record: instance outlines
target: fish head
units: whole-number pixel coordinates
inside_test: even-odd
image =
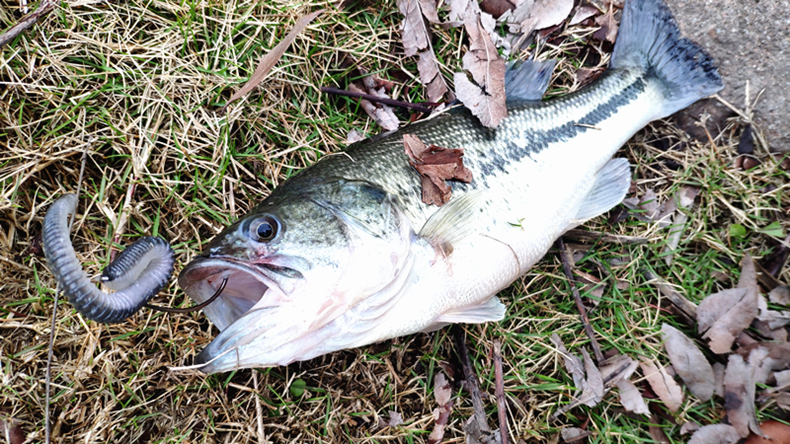
[[[225,281],[223,292],[203,310],[221,332],[195,359],[201,370],[207,372],[225,371],[239,368],[281,365],[315,356],[330,329],[324,327],[367,299],[390,289],[406,267],[414,231],[392,197],[370,183],[338,179],[277,190],[250,213],[223,231],[210,242],[203,254],[186,266],[179,277],[179,284],[190,297],[199,303],[207,301]]]

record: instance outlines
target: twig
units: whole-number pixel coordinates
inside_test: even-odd
[[[503,374],[501,348],[501,344],[499,340],[494,340],[494,355],[495,377],[495,393],[497,400],[498,415],[501,440],[501,444],[508,444],[508,439],[507,416],[505,399]]]
[[[608,243],[629,244],[644,244],[649,242],[649,239],[645,237],[634,236],[614,235],[595,231],[591,231],[579,229],[571,229],[562,236],[572,239],[582,241],[600,241]]]
[[[594,354],[597,362],[602,362],[604,358],[596,338],[595,333],[589,321],[586,310],[582,302],[578,289],[575,285],[570,264],[568,251],[561,236],[558,241],[563,269],[570,286],[586,333],[590,339]]]
[[[472,402],[474,413],[473,417],[477,423],[478,429],[484,432],[490,431],[486,420],[485,409],[480,394],[478,383],[470,360],[465,342],[465,337],[463,329],[456,323],[452,328],[456,344],[456,348],[462,365],[467,390],[469,391],[472,398]]]
[[[61,291],[60,284],[57,284],[53,305],[48,351],[45,380],[45,444],[49,444],[51,440],[50,403],[51,397],[51,368],[54,351],[54,345],[56,326],[57,313],[60,291]],[[79,197],[87,159],[87,144],[86,148],[83,152],[80,171],[78,179],[76,194]],[[75,218],[76,208],[69,219],[68,231],[70,232]]]
[[[689,318],[685,321],[693,325],[696,319],[696,312],[697,306],[692,302],[673,290],[672,286],[658,276],[650,270],[646,268],[641,271],[647,280],[659,290],[661,294],[668,298],[670,302],[678,308],[682,314]]]
[[[258,374],[257,370],[253,369],[252,373],[254,385],[253,398],[254,396],[257,417],[258,435],[258,440],[259,444],[262,444],[266,442],[264,431],[263,416],[262,406],[258,395],[259,389],[257,374]]]
[[[43,16],[47,14],[53,10],[56,4],[54,0],[42,0],[37,9],[23,18],[15,25],[3,34],[0,34],[0,48],[1,48],[39,20]]]
[[[51,328],[49,340],[48,356],[47,360],[45,386],[45,444],[50,444],[51,440],[50,406],[51,386],[51,367],[53,356],[55,333],[57,315],[58,302],[60,291],[60,285],[57,284],[53,305],[51,323]]]
[[[386,98],[384,98],[373,95],[345,90],[329,87],[322,87],[321,91],[325,93],[362,99],[370,101],[403,108],[408,108],[426,114],[431,114],[432,109],[423,105]]]

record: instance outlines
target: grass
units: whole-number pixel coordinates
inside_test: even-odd
[[[403,59],[397,28],[401,17],[392,2],[359,2],[337,12],[330,3],[291,2],[126,0],[108,3],[85,1],[66,4],[0,52],[0,307],[0,414],[20,419],[30,442],[43,441],[44,375],[54,284],[40,249],[40,223],[49,204],[60,194],[75,190],[81,153],[88,149],[88,164],[73,238],[82,263],[93,274],[108,263],[113,250],[144,234],[160,234],[175,246],[180,267],[190,261],[213,236],[301,168],[342,147],[351,128],[372,136],[380,130],[347,98],[321,96],[319,86],[345,86],[350,72],[340,67],[343,52],[363,62],[368,70],[395,83],[395,96],[412,102],[423,99],[414,59]],[[86,322],[64,303],[58,313],[53,374],[53,441],[174,443],[257,442],[259,418],[266,439],[275,442],[424,442],[433,425],[433,375],[442,370],[457,382],[462,371],[448,329],[400,338],[283,367],[206,376],[167,369],[188,364],[216,333],[202,314],[170,315],[143,311],[122,324],[107,326]],[[757,152],[763,163],[749,172],[732,168],[743,120],[731,117],[704,142],[689,139],[668,120],[649,125],[620,152],[636,166],[637,195],[653,188],[662,200],[686,183],[702,187],[671,267],[661,258],[667,232],[632,218],[612,225],[603,217],[586,224],[593,230],[651,238],[649,245],[623,246],[598,242],[583,248],[576,268],[601,280],[605,288],[601,295],[586,294],[591,321],[604,351],[654,358],[666,364],[658,334],[662,322],[678,324],[655,289],[645,282],[639,269],[649,266],[694,302],[737,281],[741,256],[766,257],[779,246],[775,231],[764,232],[774,221],[787,233],[788,176],[766,152]],[[587,442],[625,443],[652,442],[646,419],[625,413],[613,392],[596,408],[578,407],[556,421],[549,418],[574,392],[573,383],[549,338],[556,332],[574,354],[589,346],[555,251],[500,296],[509,307],[507,318],[498,324],[464,326],[491,425],[496,424],[491,340],[502,339],[510,437],[527,442],[556,442],[561,427],[584,425],[594,433]],[[589,40],[594,29],[577,26],[557,33],[569,38],[539,47],[540,57],[561,59],[550,92],[558,96],[578,87],[575,71],[584,63],[605,67],[608,52]],[[279,41],[298,17],[321,7],[331,8],[298,38],[264,83],[222,116],[216,111],[252,72],[258,59]],[[724,416],[720,398],[704,405],[688,397],[681,411],[673,416],[656,400],[649,401],[671,442],[685,441],[678,431],[682,422],[717,423]],[[435,30],[435,47],[447,78],[460,66],[460,29]],[[472,412],[468,394],[460,390],[444,442],[464,442],[461,424]],[[190,305],[173,280],[156,301],[163,304]],[[0,22],[8,26],[20,17],[15,1],[0,0]],[[403,415],[404,425],[392,428],[379,427],[392,410]],[[777,415],[768,408],[757,412],[762,419]],[[790,282],[786,266],[778,280]],[[733,223],[744,228],[730,236]]]

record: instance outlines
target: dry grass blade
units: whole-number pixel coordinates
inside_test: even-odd
[[[223,114],[227,108],[231,103],[240,98],[252,90],[261,83],[284,54],[286,50],[301,32],[317,17],[326,10],[322,9],[300,18],[294,25],[290,32],[264,57],[260,61],[250,79],[244,84],[240,90],[233,94],[221,110]]]

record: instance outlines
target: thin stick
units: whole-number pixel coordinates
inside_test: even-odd
[[[51,328],[49,340],[48,353],[45,380],[45,444],[50,444],[51,440],[50,402],[51,400],[51,369],[54,350],[54,345],[58,303],[61,289],[58,283],[53,303],[51,323]],[[87,144],[81,159],[81,166],[78,181],[76,195],[79,197],[87,159]],[[76,209],[71,215],[68,227],[70,233],[75,217]],[[40,5],[36,12],[41,9]]]
[[[264,427],[262,415],[263,415],[262,406],[258,394],[259,388],[257,375],[258,375],[257,369],[253,369],[252,371],[254,386],[254,390],[253,394],[255,401],[256,413],[257,417],[258,435],[258,442],[262,444],[266,442],[264,431]]]
[[[495,395],[497,399],[497,403],[499,424],[501,441],[501,444],[508,444],[508,439],[507,416],[505,399],[503,375],[501,345],[500,340],[494,340],[494,355],[495,377]]]
[[[482,401],[476,376],[470,360],[465,342],[465,337],[463,329],[456,323],[452,328],[456,345],[456,349],[459,355],[461,361],[466,383],[466,387],[469,391],[472,398],[472,402],[474,413],[474,417],[480,430],[485,432],[490,430],[487,423],[484,406]]]
[[[587,314],[586,309],[583,304],[577,287],[575,285],[570,264],[568,251],[561,236],[558,241],[558,245],[560,250],[560,255],[564,273],[569,282],[577,307],[580,313],[581,320],[584,326],[585,331],[590,339],[594,354],[597,362],[602,362],[604,358],[597,341],[594,330],[590,324]]]
[[[0,34],[0,48],[1,48],[39,20],[43,16],[47,14],[53,10],[55,6],[55,0],[42,0],[37,9],[28,15],[24,17],[15,25],[3,34]]]
[[[321,91],[325,93],[362,99],[374,102],[382,103],[387,105],[411,109],[426,114],[430,114],[433,110],[426,106],[409,102],[400,101],[392,99],[379,97],[377,96],[329,87],[322,87]]]
[[[628,244],[644,244],[649,242],[649,239],[645,237],[633,236],[613,235],[595,231],[591,231],[579,229],[571,229],[562,236],[581,241],[589,241],[593,242],[598,241],[609,243]]]

